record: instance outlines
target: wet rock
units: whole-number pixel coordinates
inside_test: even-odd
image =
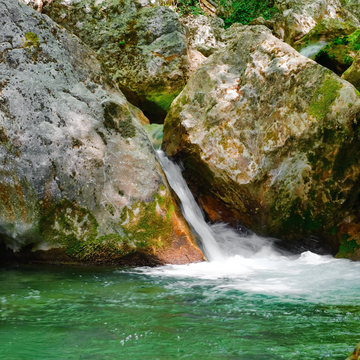
[[[140,123],[139,111],[129,104],[123,95],[107,77],[93,52],[75,36],[70,34],[47,17],[16,1],[0,0],[0,17],[2,21],[0,63],[0,226],[1,242],[15,251],[29,246],[32,251],[57,260],[99,262],[124,262],[127,258],[133,264],[138,257],[142,263],[181,263],[202,260],[202,253],[193,245],[191,232],[178,211],[151,144]],[[64,254],[62,258],[57,252],[57,248]]]
[[[338,247],[336,236],[340,224],[350,221],[359,225],[360,160],[360,98],[355,88],[328,70],[296,52],[293,48],[266,32],[260,26],[237,28],[238,38],[229,43],[224,51],[215,53],[196,71],[181,94],[175,100],[165,121],[163,149],[170,155],[183,161],[188,183],[210,217],[215,213],[223,214],[221,221],[232,222],[236,219],[245,226],[260,233],[290,240],[299,239],[316,235]]]
[[[185,34],[187,30],[180,23],[177,14],[168,7],[153,6],[150,1],[142,1],[128,0],[124,1],[110,0],[99,1],[91,0],[71,1],[53,0],[49,6],[44,7],[43,11],[55,21],[74,33],[99,54],[113,80],[117,83],[129,101],[134,105],[141,108],[145,115],[154,123],[162,123],[173,99],[177,96],[185,85],[188,77],[203,59],[189,53]]]

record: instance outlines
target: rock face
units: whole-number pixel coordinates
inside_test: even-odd
[[[43,8],[43,12],[76,35],[99,54],[112,78],[118,85],[132,104],[141,108],[147,117],[153,122],[162,123],[173,99],[177,96],[185,85],[188,77],[198,65],[199,59],[189,53],[185,35],[185,28],[180,24],[177,14],[166,7],[152,6],[151,2],[147,1],[125,0],[126,1],[110,0],[99,1],[91,0],[71,1],[53,0],[50,5]]]
[[[222,221],[231,222],[236,219],[246,226],[260,233],[287,239],[296,239],[316,235],[334,241],[342,223],[360,223],[359,211],[360,153],[360,99],[354,87],[331,72],[298,53],[292,48],[267,32],[261,27],[252,26],[238,29],[238,38],[228,45],[224,51],[216,53],[205,62],[190,79],[186,87],[173,103],[165,122],[163,149],[170,155],[183,161],[188,182],[200,202],[210,217],[215,213],[222,214]]]
[[[152,147],[137,117],[138,111],[128,103],[123,95],[104,75],[95,53],[82,44],[79,39],[65,31],[47,17],[16,1],[0,0],[0,16],[1,20],[0,47],[0,225],[1,241],[14,250],[18,250],[29,244],[34,244],[33,250],[46,251],[51,254],[52,249],[61,249],[66,252],[65,261],[108,261],[137,262],[137,256],[145,264],[170,262],[179,263],[202,260],[202,253],[193,245],[191,233],[177,209]]]
[[[201,15],[195,17],[193,16],[189,16],[180,19],[181,23],[184,24],[187,30],[186,36],[189,47],[194,49],[198,51],[206,57],[210,56],[216,51],[225,47],[223,40],[224,26],[224,21],[217,17],[208,17]]]

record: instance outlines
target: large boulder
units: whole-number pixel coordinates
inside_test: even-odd
[[[48,18],[13,0],[0,0],[0,14],[2,25],[0,36],[0,199],[0,241],[15,251],[28,246],[34,251],[46,253],[55,260],[76,261],[106,261],[153,264],[169,262],[178,263],[201,260],[203,254],[193,245],[191,233],[178,210],[153,148],[140,123],[138,113],[105,75],[94,53],[79,40]]]
[[[298,53],[291,47],[270,34],[261,26],[237,28],[238,38],[228,45],[224,51],[215,53],[194,73],[183,91],[173,103],[165,122],[163,148],[169,155],[182,160],[186,169],[185,175],[190,186],[210,218],[232,223],[235,218],[245,226],[260,233],[291,240],[316,235],[335,243],[341,223],[360,223],[359,201],[360,187],[360,98],[355,88],[332,72]]]
[[[188,50],[185,33],[186,29],[180,23],[177,14],[168,7],[153,6],[152,2],[145,0],[106,0],[102,1],[92,0],[71,0],[67,1],[59,0],[54,0],[42,9],[44,13],[76,35],[99,54],[111,77],[121,89],[129,101],[134,105],[141,108],[145,114],[152,122],[162,123],[173,99],[177,96],[185,85],[188,77],[204,58],[199,58]]]

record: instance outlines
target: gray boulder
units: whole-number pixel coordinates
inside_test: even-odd
[[[32,251],[51,254],[54,249],[60,249],[68,261],[108,261],[127,262],[139,255],[145,263],[179,263],[202,260],[201,252],[193,245],[191,233],[178,210],[151,144],[140,123],[137,110],[127,102],[124,96],[106,76],[94,52],[82,44],[76,36],[70,34],[47,17],[16,1],[10,0],[0,0],[1,31],[0,36],[0,225],[1,241],[15,251],[32,244]]]

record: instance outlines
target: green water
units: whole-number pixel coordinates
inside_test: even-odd
[[[127,269],[49,266],[0,267],[0,359],[191,359],[302,359],[344,359],[360,339],[359,335],[360,305],[356,296],[354,300],[334,301],[330,304],[320,301],[313,302],[299,293],[295,296],[263,294],[259,291],[241,290],[233,287],[234,279],[230,277],[211,278],[162,273],[158,270]],[[351,285],[353,293],[360,295],[359,289]],[[336,296],[341,300],[341,293],[334,289]],[[246,276],[239,276],[238,283],[245,280]],[[193,268],[196,273],[199,268]]]

